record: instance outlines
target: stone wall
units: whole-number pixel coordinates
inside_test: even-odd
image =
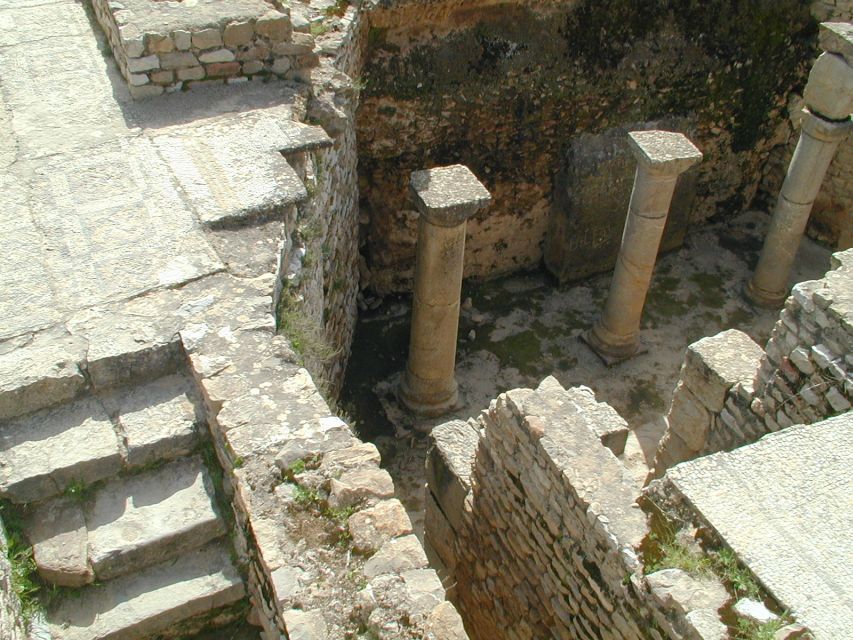
[[[0,636],[5,640],[24,640],[28,638],[26,626],[21,611],[21,605],[12,583],[12,567],[7,556],[8,543],[2,521],[0,521]]]
[[[716,451],[727,451],[755,441],[765,434],[798,424],[810,424],[849,410],[853,401],[853,377],[850,372],[853,362],[853,327],[850,323],[853,264],[853,249],[832,256],[832,270],[821,280],[801,282],[794,287],[763,351],[744,333],[732,330],[699,341],[689,346],[667,417],[668,428],[657,452],[655,467],[657,476],[676,463]]]
[[[308,22],[292,25],[289,8],[277,2],[262,0],[238,0],[225,3],[214,0],[204,0],[189,8],[179,3],[161,3],[150,0],[125,0],[120,3],[109,0],[93,0],[94,13],[106,34],[116,60],[134,98],[142,98],[190,87],[199,82],[233,82],[258,77],[299,78],[318,62]]]
[[[366,220],[363,228],[371,285],[380,292],[408,290],[412,275],[416,215],[405,199],[410,171],[454,162],[468,165],[494,196],[494,204],[469,222],[465,262],[467,276],[482,277],[540,265],[545,237],[588,238],[567,269],[560,263],[550,268],[562,278],[582,277],[585,263],[600,271],[612,267],[630,192],[631,167],[619,193],[625,202],[615,206],[610,199],[595,209],[595,193],[604,176],[627,173],[618,151],[600,156],[598,168],[575,167],[573,150],[590,137],[610,138],[626,127],[674,126],[684,131],[705,154],[683,214],[682,224],[738,211],[754,198],[761,167],[774,143],[773,134],[790,89],[801,85],[808,67],[804,63],[817,31],[804,4],[790,0],[772,3],[687,2],[605,3],[583,0],[559,4],[526,1],[509,4],[410,0],[367,7],[368,49],[358,124],[361,198]],[[569,186],[584,212],[562,196]],[[586,198],[568,178],[581,175]],[[589,247],[606,255],[590,259]]]
[[[574,638],[605,639],[724,637],[725,627],[716,612],[729,597],[716,579],[698,580],[679,572],[657,572],[645,577],[638,553],[649,532],[645,513],[635,504],[641,490],[628,477],[621,463],[602,442],[599,427],[619,418],[608,405],[585,402],[581,389],[564,390],[553,378],[547,378],[536,391],[520,389],[500,395],[477,420],[449,422],[433,430],[434,445],[428,461],[428,499],[425,539],[445,564],[454,587],[451,594],[460,609],[471,637],[485,639]],[[680,581],[692,598],[680,598],[674,585]]]
[[[812,237],[839,249],[846,249],[853,246],[853,138],[842,142],[832,163],[814,205],[807,233]],[[802,96],[794,91],[788,98],[788,117],[779,124],[777,135],[777,144],[764,166],[759,198],[765,206],[772,207],[777,197],[799,136],[800,109],[803,105]],[[811,4],[811,11],[816,21],[853,21],[853,3],[848,0],[817,0]],[[816,46],[810,51],[809,63],[813,63],[819,52]]]

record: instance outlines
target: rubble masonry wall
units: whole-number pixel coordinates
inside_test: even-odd
[[[674,611],[655,598],[638,557],[639,547],[649,532],[645,513],[634,503],[641,490],[626,477],[621,463],[592,430],[596,415],[579,409],[555,379],[547,378],[536,391],[521,388],[500,395],[476,421],[445,423],[434,430],[435,445],[428,464],[427,542],[446,565],[453,585],[452,594],[472,639],[492,640],[541,638],[618,639],[694,637],[695,630],[686,610]],[[715,625],[722,625],[712,610]]]
[[[798,424],[811,424],[850,410],[853,399],[853,327],[851,320],[853,283],[853,249],[832,255],[832,269],[820,280],[802,282],[795,285],[763,350],[743,333],[731,330],[689,345],[667,417],[668,429],[658,449],[655,466],[657,476],[676,463],[710,453],[730,450],[755,441],[765,434]]]

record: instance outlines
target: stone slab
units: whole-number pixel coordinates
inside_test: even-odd
[[[555,180],[554,205],[548,221],[548,231],[545,236],[544,255],[546,268],[562,282],[574,280],[613,269],[619,249],[637,165],[628,147],[626,127],[617,127],[598,134],[581,133],[569,141]],[[661,253],[681,246],[687,229],[690,210],[695,199],[697,178],[696,171],[688,171],[680,177],[675,191],[660,248]],[[687,120],[669,120],[647,124],[687,130],[692,126]]]
[[[47,498],[60,493],[72,482],[83,482],[87,484],[112,476],[120,470],[121,466],[117,435],[100,402],[91,397],[87,397],[55,409],[46,409],[9,422],[0,429],[0,494],[15,502],[31,502]]]
[[[87,384],[79,364],[85,360],[87,344],[84,339],[68,335],[63,328],[20,337],[0,344],[0,421],[15,417],[70,400],[82,392]]]
[[[160,460],[178,458],[191,452],[198,442],[196,409],[190,397],[191,385],[189,379],[180,375],[170,375],[130,389],[116,392],[104,398],[104,403],[117,417],[125,443],[127,467],[138,467]]]
[[[91,502],[86,505],[85,515],[89,536],[89,558],[98,579],[109,579],[187,552],[224,533],[225,527],[215,507],[213,486],[200,458],[195,457],[170,463],[158,469],[135,476],[112,480],[96,492]]]
[[[479,440],[479,432],[473,424],[460,420],[451,420],[435,427],[430,434],[431,445],[426,462],[426,477],[429,492],[454,529],[461,530],[464,500],[471,488],[471,476]]]
[[[849,541],[853,536],[853,412],[807,426],[795,426],[767,436],[755,443],[729,453],[720,453],[677,465],[666,473],[673,490],[692,505],[700,517],[712,527],[781,605],[799,621],[809,627],[817,640],[853,636],[853,565]]]
[[[37,169],[32,186],[32,212],[36,226],[41,229],[48,277],[53,281],[63,283],[56,295],[58,304],[67,309],[77,309],[135,295],[158,288],[174,286],[222,269],[221,264],[179,196],[150,142],[143,139],[127,139],[99,147],[98,154],[83,154],[50,159]],[[114,223],[121,220],[120,228]]]
[[[489,192],[471,171],[463,165],[448,166],[413,172],[410,179],[410,192],[419,211],[433,224],[450,227],[459,225],[491,202],[491,196]]]
[[[165,3],[148,0],[123,0],[122,4],[129,13],[128,18],[131,24],[143,33],[168,34],[175,30],[184,30],[195,31],[207,27],[216,27],[233,20],[246,20],[260,17],[272,8],[270,3],[263,0],[229,0],[226,4],[219,0],[197,0],[191,3],[170,2]]]
[[[684,364],[681,373],[681,379],[685,386],[712,412],[719,412],[723,407],[727,390],[739,382],[751,382],[758,370],[764,352],[749,336],[737,330],[731,329],[690,344],[686,352]]]
[[[282,140],[286,126],[268,119],[250,120],[243,118],[218,121],[210,125],[192,127],[165,135],[156,136],[153,141],[160,155],[179,185],[197,216],[204,224],[216,226],[270,216],[276,213],[276,207],[291,205],[307,199],[307,190],[297,174],[281,154],[278,145],[287,145],[291,139]]]
[[[627,422],[609,404],[597,401],[593,389],[583,386],[566,389],[570,405],[575,411],[584,416],[590,429],[598,436],[602,444],[612,451],[614,455],[619,456],[624,452],[629,430]],[[554,385],[561,387],[555,378],[549,376],[540,383],[539,389],[545,391]]]
[[[165,631],[177,623],[198,616],[209,614],[218,608],[233,604],[245,596],[245,588],[238,572],[232,563],[229,551],[224,544],[214,543],[199,550],[184,554],[173,560],[109,582],[97,587],[88,587],[76,598],[68,598],[47,614],[53,640],[99,640],[149,637]]]
[[[639,161],[657,171],[663,171],[673,174],[680,173],[702,160],[702,152],[682,133],[662,130],[630,131],[628,137],[632,150]]]
[[[71,499],[62,497],[52,500],[38,507],[26,520],[25,535],[33,547],[33,554],[39,574],[46,581],[56,585],[70,587],[80,587],[93,581],[94,575],[88,563],[87,543],[88,539],[81,505]]]
[[[825,51],[841,55],[849,65],[853,66],[853,24],[842,22],[824,22],[820,24],[819,43],[821,48]]]

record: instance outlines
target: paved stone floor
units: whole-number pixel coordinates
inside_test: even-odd
[[[204,233],[202,225],[304,194],[304,187],[275,148],[286,146],[286,135],[273,122],[292,119],[293,107],[303,98],[284,83],[211,87],[134,103],[86,6],[73,0],[0,0],[0,179],[0,253],[0,340],[58,324],[74,311],[170,287],[209,275],[225,268]]]
[[[718,454],[680,465],[668,474],[674,487],[721,536],[739,557],[747,559],[751,571],[776,598],[790,607],[797,620],[810,628],[817,638],[849,638],[853,625],[853,524],[853,488],[850,471],[853,466],[853,414],[848,413],[816,424],[786,429],[736,451]]]
[[[747,333],[763,347],[779,312],[755,309],[742,298],[741,289],[756,262],[768,216],[759,212],[746,212],[730,221],[691,229],[682,248],[662,256],[658,262],[642,320],[642,338],[648,353],[608,369],[577,337],[595,321],[606,298],[610,277],[609,273],[570,285],[556,286],[544,272],[519,275],[484,283],[466,283],[464,287],[457,371],[463,405],[453,414],[431,421],[416,422],[398,406],[392,391],[405,364],[409,324],[409,307],[406,299],[390,299],[360,320],[342,402],[363,436],[376,442],[401,496],[418,528],[423,518],[423,466],[428,441],[422,432],[448,419],[473,417],[501,392],[518,387],[535,387],[546,375],[554,375],[565,387],[583,385],[593,388],[599,401],[607,401],[627,420],[632,430],[623,459],[639,481],[643,478],[665,426],[663,421],[687,345],[701,338],[734,327]],[[829,267],[829,251],[804,238],[791,282],[821,277]]]

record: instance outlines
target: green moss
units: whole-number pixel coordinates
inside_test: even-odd
[[[689,279],[699,287],[702,295],[701,301],[703,305],[717,309],[721,309],[724,307],[726,300],[723,289],[722,277],[717,274],[711,274],[698,272],[691,275]]]
[[[648,380],[636,380],[628,392],[629,411],[632,417],[638,415],[645,410],[651,410],[657,412],[661,412],[665,410],[666,406],[664,401],[658,392],[655,384]]]
[[[519,370],[523,375],[535,375],[544,369],[546,363],[542,353],[541,341],[534,331],[528,330],[510,336],[502,340],[485,344],[484,348],[493,353],[500,361],[502,367],[513,367]]]

